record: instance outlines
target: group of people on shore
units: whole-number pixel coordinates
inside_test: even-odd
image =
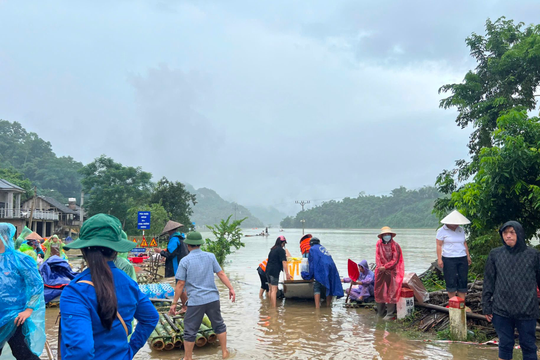
[[[126,259],[117,256],[128,252],[137,245],[128,240],[119,220],[111,215],[97,214],[86,221],[81,228],[79,239],[63,246],[66,250],[79,248],[88,267],[76,276],[63,290],[60,299],[60,309],[58,335],[58,358],[79,360],[86,359],[132,359],[149,337],[159,320],[159,314],[149,299],[139,288],[136,280],[114,264]],[[16,227],[8,223],[0,223],[0,334],[0,355],[7,342],[16,360],[38,360],[46,344],[45,324],[44,283],[33,258],[15,248]],[[200,233],[193,231],[185,236],[177,231],[183,224],[174,223],[163,233],[169,233],[169,247],[165,250],[158,250],[172,266],[177,282],[174,301],[170,309],[170,314],[176,314],[176,304],[182,295],[182,304],[186,306],[184,318],[184,334],[185,360],[191,360],[196,335],[204,315],[208,315],[221,346],[223,359],[229,356],[226,346],[226,327],[221,316],[218,290],[214,281],[214,272],[229,289],[230,300],[235,301],[235,292],[227,277],[217,262],[214,255],[200,250],[203,241]]]

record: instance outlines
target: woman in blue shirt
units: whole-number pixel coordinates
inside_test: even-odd
[[[116,267],[113,262],[118,252],[127,252],[136,245],[122,237],[121,225],[118,219],[110,215],[98,214],[85,221],[81,229],[79,239],[64,247],[68,249],[80,249],[89,267],[72,280],[70,284],[63,290],[60,302],[61,320],[61,359],[66,360],[100,359],[117,360],[132,359],[145,342],[155,327],[159,319],[159,315],[147,296],[139,290],[137,283]],[[132,321],[135,317],[138,323],[133,334]],[[132,333],[129,342],[127,337]]]

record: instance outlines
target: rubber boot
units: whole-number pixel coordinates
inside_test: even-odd
[[[384,318],[385,321],[395,320],[396,316],[396,304],[392,304],[388,303],[387,305],[386,303],[387,312],[386,316]]]
[[[378,303],[376,304],[377,308],[377,312],[378,316],[382,318],[384,315],[386,308],[385,303]]]

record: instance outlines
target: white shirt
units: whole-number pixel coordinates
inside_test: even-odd
[[[443,227],[439,228],[437,232],[436,239],[442,241],[443,241],[442,250],[442,256],[452,258],[467,256],[465,245],[465,233],[463,229],[458,226],[455,231],[451,230],[444,224]]]

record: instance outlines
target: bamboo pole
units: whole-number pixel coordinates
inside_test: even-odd
[[[161,315],[160,318],[160,323],[165,331],[169,334],[170,338],[170,341],[166,341],[165,346],[165,350],[172,350],[176,345],[176,333],[171,327],[165,319],[163,315]]]
[[[171,319],[177,328],[177,340],[175,343],[175,347],[181,347],[181,344],[180,346],[176,346],[178,345],[178,340],[182,341],[182,344],[184,340],[183,337],[184,333],[183,322],[179,319]]]
[[[165,313],[163,315],[166,320],[176,333],[177,331],[178,333],[179,329],[174,323],[174,322],[169,315]]]
[[[207,340],[202,334],[198,333],[196,335],[195,345],[198,347],[202,347],[206,345],[207,344]]]
[[[199,331],[196,335],[195,345],[198,347],[202,347],[206,345],[208,343],[208,339],[204,335],[200,333],[201,329],[199,329]],[[183,320],[181,319],[176,318],[175,321],[179,328],[183,336],[184,331],[184,327]]]
[[[158,334],[155,330],[154,330],[149,337],[148,342],[152,349],[159,350],[163,350],[165,346],[165,344],[163,340]]]
[[[449,309],[445,307],[431,304],[421,303],[417,303],[414,305],[430,309],[432,309],[447,313],[449,313]],[[474,313],[470,312],[466,312],[466,317],[479,320],[483,320],[487,321],[484,315]]]
[[[171,350],[174,348],[174,344],[173,340],[169,334],[163,327],[159,322],[156,326],[155,330],[158,334],[159,336],[163,338],[163,341],[165,345],[164,350]]]
[[[203,318],[202,323],[203,324],[206,326],[210,328],[212,328],[212,325],[207,315],[205,314]]]
[[[214,331],[213,329],[208,327],[203,324],[202,323],[199,330],[207,339],[208,343],[213,343],[217,340],[217,336]]]
[[[441,306],[431,304],[421,303],[415,303],[416,306],[420,306],[425,308],[437,310],[442,312],[449,313],[449,309]],[[474,319],[487,321],[487,320],[484,315],[468,312],[466,312],[466,314],[467,318],[471,318]],[[540,326],[536,326],[536,331],[540,333]]]

